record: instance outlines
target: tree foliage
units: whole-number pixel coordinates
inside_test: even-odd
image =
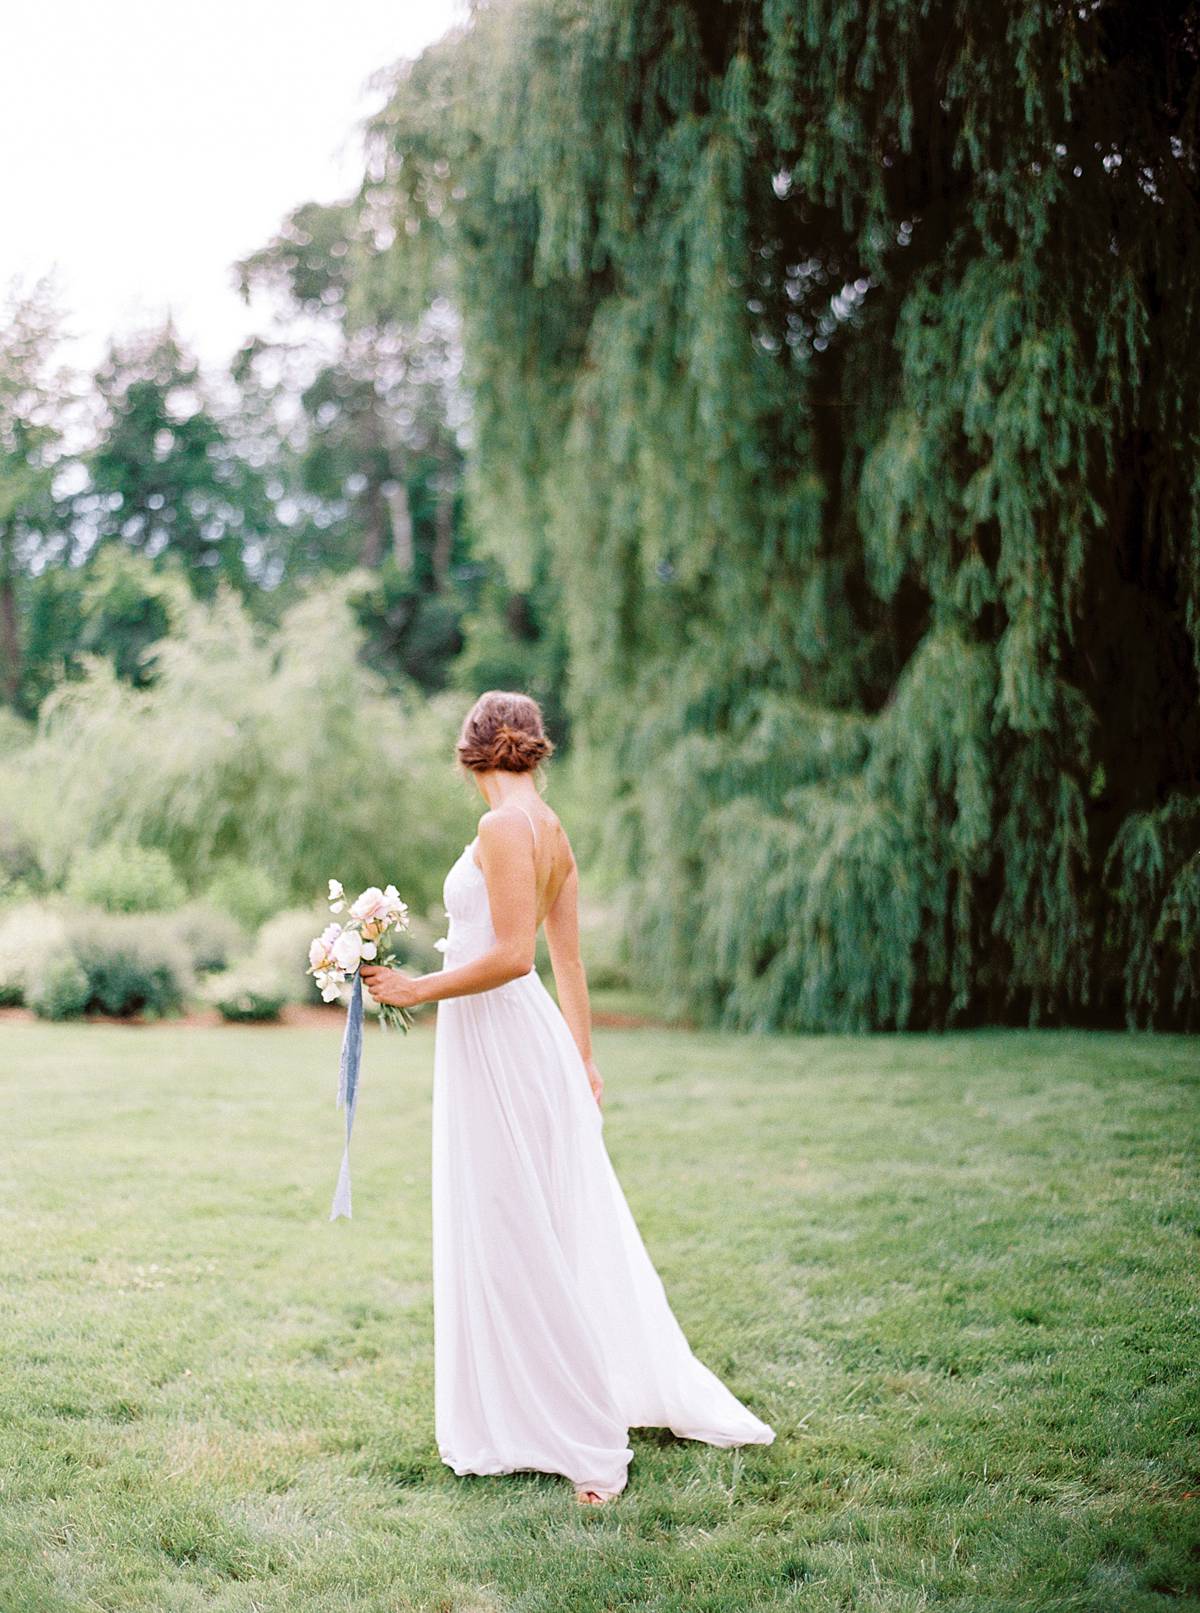
[[[227,587],[210,602],[187,601],[175,631],[156,646],[156,678],[144,688],[119,679],[108,659],[93,658],[80,679],[62,684],[43,705],[35,738],[0,774],[0,844],[17,848],[26,885],[35,871],[46,888],[95,878],[94,866],[111,861],[114,845],[131,847],[134,861],[154,847],[196,896],[252,870],[276,908],[310,903],[333,874],[360,888],[385,876],[399,884],[417,912],[435,899],[450,851],[471,819],[469,801],[454,796],[451,756],[462,700],[449,695],[425,703],[386,692],[381,680],[360,663],[360,637],[345,597],[353,577],[291,607],[277,629],[266,630]]]
[[[28,577],[53,549],[58,529],[59,508],[55,493],[57,469],[62,458],[66,380],[54,362],[60,337],[58,315],[48,288],[43,282],[28,292],[15,291],[7,300],[0,323],[0,698],[15,707],[20,705],[24,679],[25,646],[21,618],[22,596]]]
[[[261,471],[240,450],[210,396],[198,367],[169,325],[113,342],[95,380],[101,417],[98,439],[87,459],[89,482],[77,501],[80,536],[89,547],[118,541],[161,566],[176,569],[202,597],[213,597],[221,580],[244,589],[254,568],[255,556],[277,525]]]
[[[1186,1018],[1195,1006],[1200,935],[1200,388],[1196,384],[1200,282],[1200,46],[1191,9],[1160,0],[1034,1],[975,8],[950,0],[809,0],[502,0],[476,7],[472,24],[401,71],[373,133],[365,201],[398,300],[453,269],[475,414],[468,492],[476,528],[519,580],[549,571],[569,629],[571,713],[615,793],[614,834],[641,894],[631,908],[641,966],[680,1007],[737,1025],[854,1028],[1002,1018]]]
[[[462,432],[465,411],[459,381],[461,359],[456,318],[435,290],[406,317],[373,295],[375,246],[359,208],[351,203],[324,206],[310,203],[293,211],[272,241],[237,267],[244,292],[270,291],[281,318],[277,333],[246,342],[233,368],[244,395],[258,394],[286,423],[279,472],[293,513],[286,542],[279,546],[276,584],[290,592],[311,577],[361,566],[378,574],[358,605],[375,663],[430,690],[445,686],[449,665],[462,646],[461,619],[473,596],[470,548],[462,522]]]

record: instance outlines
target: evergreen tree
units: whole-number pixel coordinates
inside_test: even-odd
[[[390,223],[394,283],[411,289],[452,261],[475,411],[469,486],[474,521],[519,581],[547,558],[570,626],[572,712],[595,755],[612,768],[621,846],[643,897],[633,910],[640,963],[680,1007],[736,1025],[857,1028],[1001,1019],[1189,1019],[1200,996],[1200,329],[1200,33],[1194,8],[1159,0],[1017,0],[1006,6],[836,0],[512,0],[476,7],[473,24],[400,73],[374,131],[366,204]]]
[[[170,323],[161,330],[138,334],[112,344],[95,381],[101,416],[97,443],[87,458],[89,485],[76,501],[76,528],[85,547],[119,541],[162,567],[178,568],[200,597],[213,597],[221,580],[246,590],[259,552],[268,546],[277,522],[262,470],[240,451],[211,396],[193,358],[182,348]]]
[[[156,647],[183,618],[189,591],[180,574],[163,572],[144,556],[115,545],[107,545],[81,565],[50,564],[28,580],[24,588],[21,706],[32,715],[60,683],[83,676],[86,656],[107,659],[118,678],[140,688],[154,681]]]

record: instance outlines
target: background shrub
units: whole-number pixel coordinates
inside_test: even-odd
[[[310,908],[286,909],[275,914],[262,925],[245,961],[246,976],[281,994],[285,1002],[319,1003],[321,998],[311,977],[307,975],[309,943],[332,919],[324,905]]]
[[[220,866],[215,876],[207,885],[206,897],[209,904],[231,915],[248,931],[256,930],[277,908],[279,903],[279,886],[264,866],[230,860]]]
[[[153,1018],[179,1011],[193,982],[187,954],[168,922],[152,915],[91,913],[78,916],[70,925],[70,945],[89,981],[89,1005],[119,1017],[141,1012]]]
[[[167,855],[157,848],[125,843],[113,838],[102,845],[81,850],[73,860],[65,891],[70,900],[83,906],[95,906],[114,913],[158,912],[179,906],[185,900],[186,892]]]
[[[9,818],[0,813],[0,901],[14,902],[39,895],[45,890],[47,882],[39,857],[36,841],[31,834],[22,830]]]
[[[235,969],[214,977],[209,984],[206,996],[217,1008],[225,1020],[238,1023],[276,1021],[288,997],[286,989],[276,982],[264,980],[244,971]]]
[[[10,758],[26,748],[33,741],[35,730],[33,724],[21,717],[6,705],[0,708],[0,756]]]
[[[187,904],[171,917],[171,926],[187,953],[192,969],[199,974],[210,974],[230,969],[245,956],[250,943],[246,930],[233,914],[206,900]]]
[[[39,1017],[54,1021],[68,1019],[82,1014],[89,1004],[92,994],[92,987],[87,973],[77,958],[68,952],[48,960],[27,991],[28,1005]]]
[[[66,949],[66,927],[58,911],[49,904],[28,902],[11,907],[0,915],[0,1005],[9,1006],[27,1002],[35,982],[41,978],[49,961]]]

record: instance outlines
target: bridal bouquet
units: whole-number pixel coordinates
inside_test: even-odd
[[[325,1002],[338,1000],[341,988],[351,976],[359,984],[358,970],[362,962],[378,963],[382,967],[393,967],[399,960],[386,948],[388,937],[409,928],[408,909],[393,884],[382,890],[371,886],[349,905],[345,922],[333,922],[310,944],[308,973],[313,976]],[[411,1017],[405,1008],[380,1004],[380,1019],[386,1026],[411,1029]],[[330,879],[328,900],[331,913],[338,914],[346,908],[345,892],[340,882]]]
[[[362,1048],[363,1002],[360,965],[367,961],[391,968],[399,961],[388,948],[389,938],[408,928],[408,910],[394,886],[368,888],[347,906],[342,883],[330,879],[328,897],[331,914],[347,910],[345,921],[332,923],[310,944],[308,973],[313,976],[325,1002],[336,1001],[348,979],[353,981],[340,1059],[337,1106],[346,1110],[344,1155],[329,1219],[351,1216],[349,1151],[355,1113]],[[383,1004],[379,1010],[382,1024],[407,1031],[413,1022],[406,1008]]]

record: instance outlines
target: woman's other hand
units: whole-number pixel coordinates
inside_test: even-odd
[[[584,1063],[592,1093],[599,1108],[603,1106],[604,1083],[594,1060],[589,1057]]]

